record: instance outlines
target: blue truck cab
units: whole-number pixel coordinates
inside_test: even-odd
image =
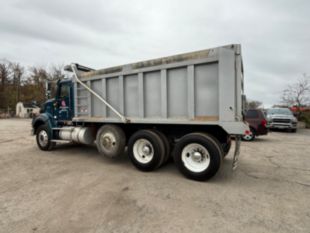
[[[73,87],[73,83],[71,79],[66,79],[57,82],[56,97],[46,101],[43,105],[39,115],[33,119],[32,124],[32,135],[39,134],[37,138],[40,149],[47,150],[51,148],[53,144],[48,138],[57,140],[58,136],[53,131],[54,127],[56,129],[65,125],[70,125],[72,118],[74,115],[74,104]]]

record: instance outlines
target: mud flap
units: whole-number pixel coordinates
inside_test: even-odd
[[[235,138],[235,149],[233,158],[232,169],[234,170],[238,167],[238,163],[240,151],[241,137],[240,135],[236,135]]]

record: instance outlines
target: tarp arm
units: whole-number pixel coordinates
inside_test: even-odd
[[[79,79],[78,75],[78,71],[76,65],[77,64],[71,64],[71,68],[75,78],[77,82],[81,85],[92,94],[96,97],[102,102],[109,108],[125,123],[129,122],[128,121],[125,117],[112,106],[105,100],[99,95],[95,92],[89,87]]]

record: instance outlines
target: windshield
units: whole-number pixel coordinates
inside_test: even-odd
[[[268,109],[267,111],[267,115],[277,114],[288,115],[292,115],[292,113],[289,109],[285,108],[281,108],[277,109]]]

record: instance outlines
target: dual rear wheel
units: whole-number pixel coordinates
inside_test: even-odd
[[[201,181],[206,180],[214,176],[219,169],[221,165],[224,154],[223,150],[219,143],[216,139],[209,135],[204,133],[191,133],[182,137],[176,144],[174,149],[173,156],[176,165],[181,173],[188,178]]]
[[[157,131],[151,130],[139,130],[130,137],[128,144],[128,154],[130,159],[134,166],[140,170],[145,171],[151,171],[156,169],[163,165],[168,159],[169,153],[169,145],[165,136]]]
[[[202,181],[210,178],[215,175],[221,166],[224,153],[220,143],[212,136],[202,133],[191,133],[182,137],[175,145],[173,152],[173,157],[176,165],[182,174],[191,179]],[[170,146],[165,135],[157,131],[147,130],[140,130],[131,137],[128,144],[128,151],[130,159],[137,169],[144,171],[151,171],[159,167],[168,160],[170,152]],[[165,140],[168,147],[165,146]]]

